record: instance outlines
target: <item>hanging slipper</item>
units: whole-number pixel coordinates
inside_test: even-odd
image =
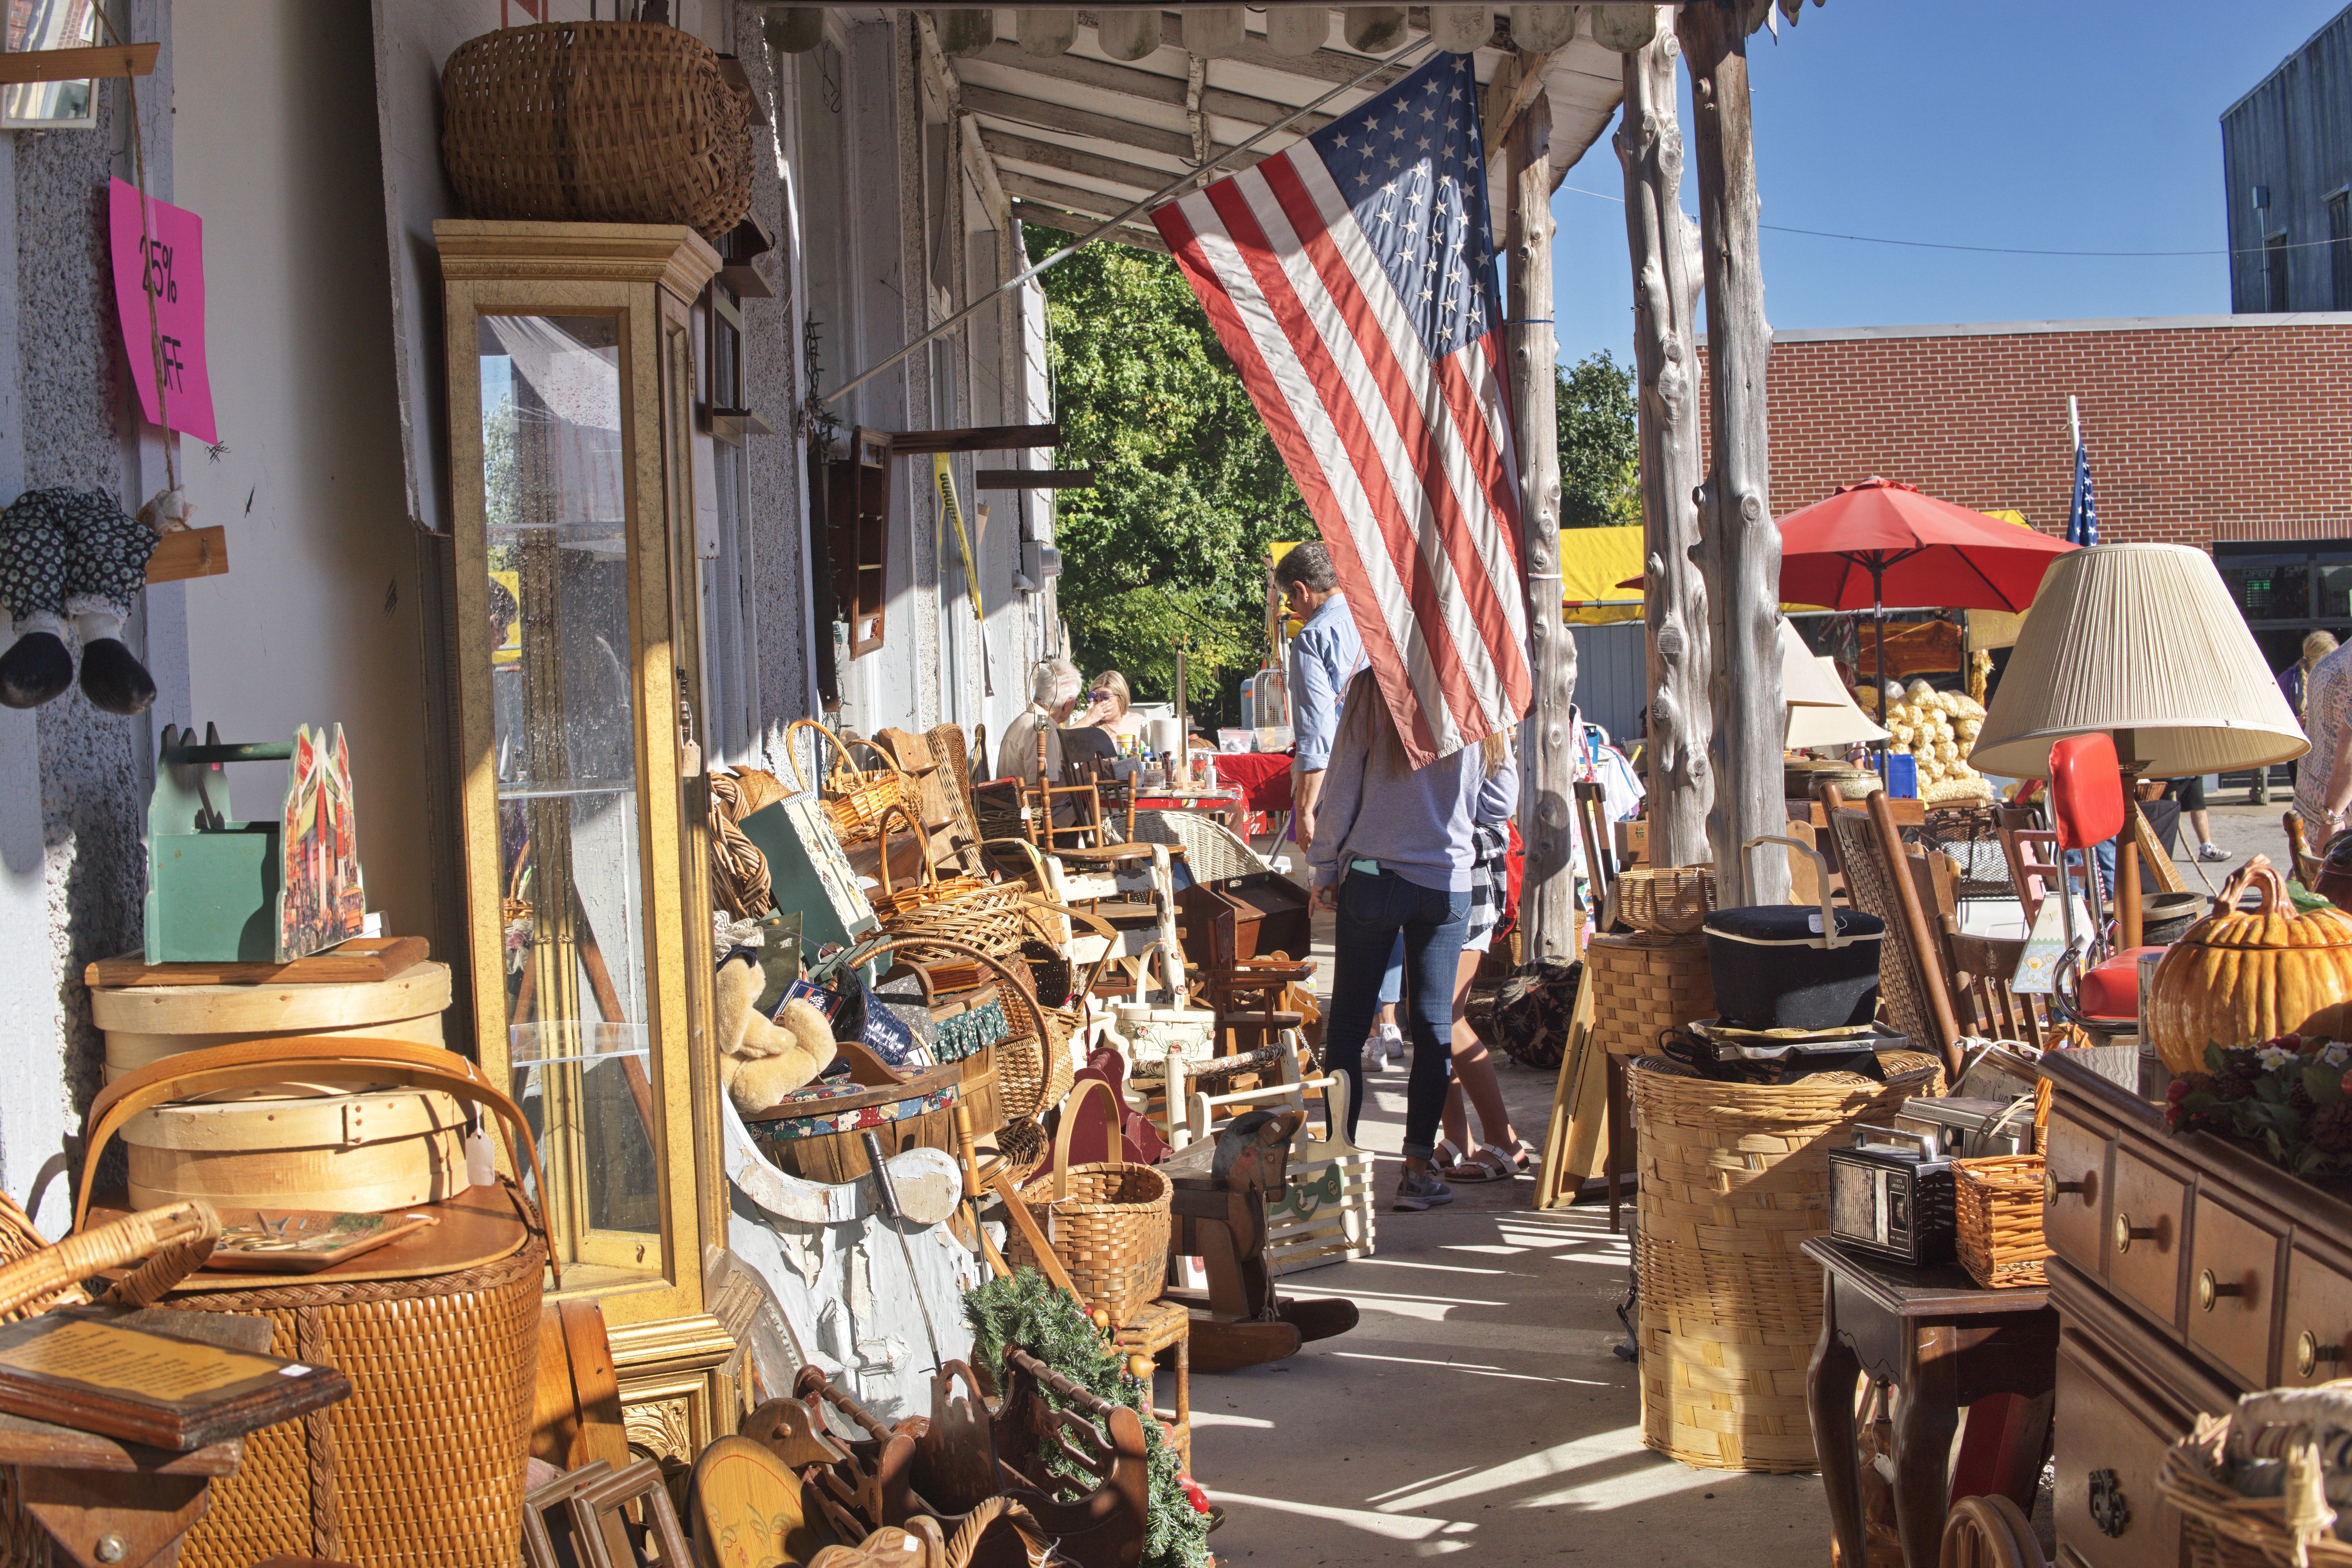
[[[28,491],[0,515],[0,600],[13,618],[16,641],[0,658],[0,703],[19,710],[36,708],[62,693],[73,680],[73,664],[65,639],[67,531],[56,491]]]
[[[65,577],[66,610],[74,616],[82,645],[80,684],[86,697],[102,710],[127,716],[145,710],[155,700],[156,689],[151,676],[121,637],[133,600],[145,584],[147,562],[157,542],[157,533],[126,513],[111,497],[99,491],[52,491],[59,499],[68,543]]]

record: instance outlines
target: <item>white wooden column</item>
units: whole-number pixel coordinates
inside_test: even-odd
[[[1739,847],[1752,837],[1785,832],[1782,757],[1785,720],[1778,642],[1780,539],[1769,504],[1766,374],[1771,337],[1763,307],[1744,6],[1696,0],[1679,8],[1676,26],[1692,82],[1705,294],[1709,348],[1710,465],[1701,493],[1702,562],[1712,631],[1715,797],[1708,819],[1720,901],[1727,906],[1786,901],[1790,880],[1785,853],[1759,853],[1745,864]]]
[[[1700,235],[1680,206],[1685,149],[1676,108],[1676,62],[1680,53],[1670,7],[1658,7],[1647,41],[1622,56],[1623,110],[1614,145],[1622,164],[1629,255],[1633,271],[1642,497],[1649,721],[1645,747],[1651,861],[1661,866],[1704,864],[1711,858],[1706,822],[1716,786],[1708,752],[1714,725],[1709,681],[1712,667],[1706,591],[1696,557],[1700,536],[1696,490],[1702,479],[1694,328],[1701,276]]]
[[[1550,212],[1549,100],[1538,91],[1513,122],[1506,142],[1512,197],[1508,233],[1507,316],[1511,322],[1509,344],[1533,690],[1521,768],[1521,828],[1527,857],[1522,901],[1525,957],[1567,959],[1572,955],[1574,896],[1570,865],[1573,751],[1570,712],[1576,676],[1576,647],[1563,626],[1558,558],[1560,485],[1557,447]]]

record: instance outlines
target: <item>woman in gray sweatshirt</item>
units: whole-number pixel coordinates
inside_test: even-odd
[[[1347,1079],[1349,1092],[1347,1130],[1352,1141],[1362,1104],[1361,1058],[1391,949],[1402,931],[1405,948],[1407,1035],[1412,1046],[1402,1152],[1406,1162],[1394,1207],[1423,1210],[1451,1202],[1452,1193],[1429,1169],[1450,1081],[1451,1010],[1458,957],[1465,931],[1474,863],[1473,824],[1507,816],[1517,806],[1517,774],[1500,734],[1414,770],[1370,670],[1351,682],[1326,772],[1310,858],[1318,905],[1335,911],[1335,973],[1325,1033],[1326,1065]]]

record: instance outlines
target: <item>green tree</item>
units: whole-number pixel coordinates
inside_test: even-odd
[[[1213,710],[1231,715],[1239,679],[1256,668],[1263,649],[1265,555],[1272,542],[1316,538],[1314,524],[1246,392],[1185,279],[1171,259],[1099,241],[1044,273],[1056,416],[1062,427],[1061,464],[1094,469],[1094,488],[1058,494],[1055,531],[1065,565],[1057,595],[1073,639],[1072,657],[1088,677],[1110,668],[1125,674],[1139,700],[1171,700],[1177,639],[1185,638],[1188,700],[1204,724]],[[1060,247],[1062,236],[1034,227],[1026,230],[1033,261]]]
[[[1643,521],[1639,484],[1639,448],[1633,369],[1618,365],[1609,352],[1602,349],[1571,367],[1555,366],[1559,458],[1562,487],[1561,517],[1563,527],[1593,527],[1639,524]]]

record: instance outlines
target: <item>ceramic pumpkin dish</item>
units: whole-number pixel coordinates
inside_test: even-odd
[[[2158,961],[2150,985],[2147,1025],[2152,1045],[2175,1074],[2203,1069],[2206,1045],[2236,1046],[2293,1033],[2310,1037],[2341,1038],[2352,1034],[2352,915],[2330,908],[2295,913],[2279,872],[2266,864],[2252,870],[2261,905],[2250,913],[2227,907],[2199,921]]]

